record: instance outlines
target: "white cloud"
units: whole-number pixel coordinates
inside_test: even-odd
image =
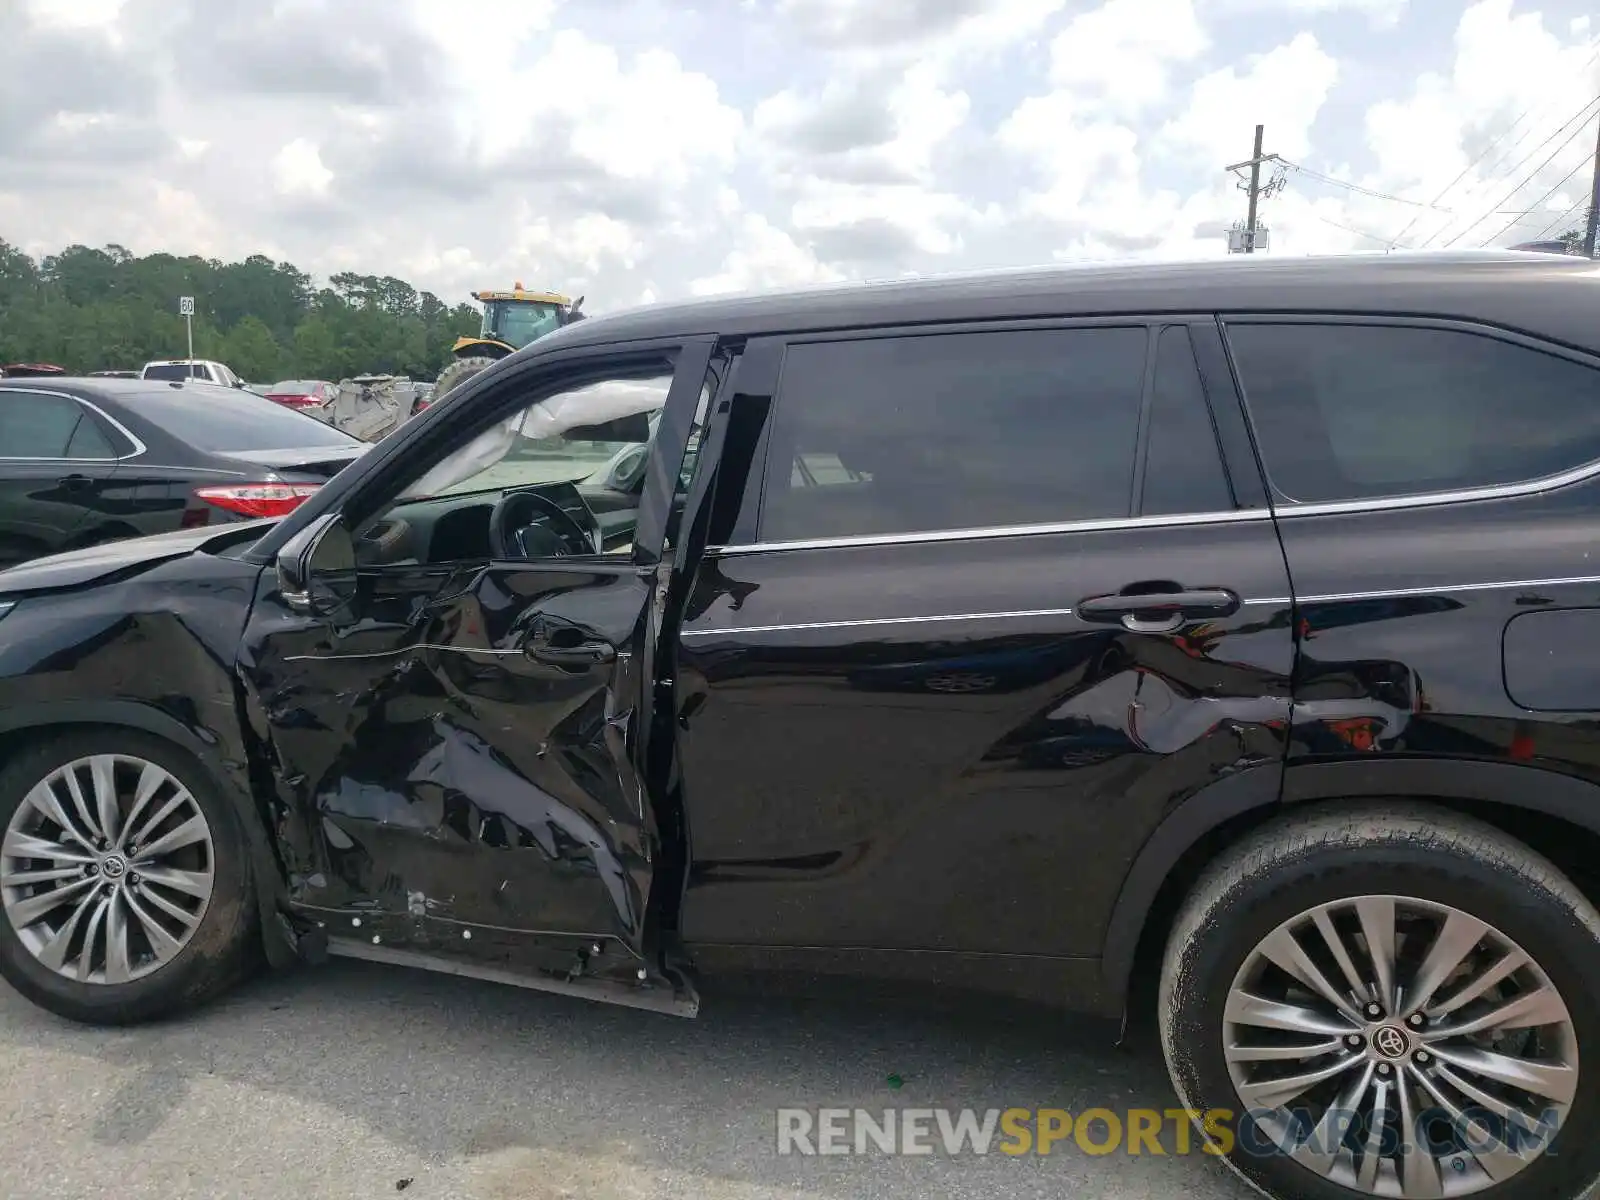
[[[272,177],[279,192],[288,196],[321,196],[326,194],[335,174],[323,164],[318,145],[304,138],[296,138],[283,146],[274,158],[272,164]]]
[[[1030,163],[1043,180],[1044,187],[1024,194],[1024,206],[1040,215],[1063,222],[1075,219],[1088,192],[1112,182],[1124,185],[1137,180],[1140,169],[1137,133],[1127,125],[1098,119],[1070,90],[1059,90],[1047,95],[1027,98],[1005,120],[997,133],[1001,144]]]
[[[631,271],[645,250],[640,237],[628,224],[597,213],[586,213],[566,221],[552,221],[549,217],[534,213],[530,205],[524,203],[508,244],[513,260],[540,263],[548,270],[548,264],[561,264],[563,278],[578,277],[591,278],[609,265]]]
[[[128,0],[22,0],[23,11],[31,18],[42,25],[78,29],[104,29],[115,24]]]
[[[1067,88],[1094,90],[1117,109],[1136,109],[1166,98],[1171,66],[1192,61],[1207,50],[1211,41],[1198,20],[1192,0],[1110,0],[1101,7],[1074,17],[1050,44],[1051,80]]]
[[[453,110],[455,128],[488,166],[501,166],[541,150],[550,131],[562,131],[569,152],[613,177],[681,183],[696,163],[725,167],[732,161],[743,119],[739,111],[723,103],[710,76],[685,69],[675,54],[663,49],[645,50],[626,63],[614,48],[571,29],[558,31],[542,42],[542,54],[515,70],[505,49],[483,61],[469,54],[451,62],[450,86],[458,101]],[[513,30],[505,44],[515,50],[520,35]]]
[[[1365,132],[1377,164],[1363,184],[1429,203],[1449,186],[1440,203],[1449,213],[1388,212],[1385,224],[1398,232],[1411,221],[1406,244],[1477,246],[1490,239],[1530,239],[1580,198],[1581,180],[1565,192],[1550,190],[1593,153],[1593,121],[1572,121],[1600,89],[1600,71],[1593,45],[1580,38],[1561,38],[1538,12],[1515,12],[1511,0],[1484,0],[1465,9],[1454,33],[1454,58],[1448,72],[1429,72],[1418,79],[1407,96],[1377,102],[1366,115]],[[1539,202],[1548,208],[1518,224],[1515,212]]]
[[[1245,61],[1243,71],[1232,65],[1207,74],[1195,82],[1181,113],[1162,127],[1160,139],[1219,171],[1226,164],[1250,157],[1249,135],[1256,118],[1270,123],[1271,150],[1298,161],[1311,151],[1311,128],[1339,77],[1338,65],[1312,33],[1300,33],[1288,42]]]
[[[235,257],[264,250],[322,276],[340,269],[399,275],[452,300],[499,279],[587,293],[594,312],[652,298],[1084,257],[1218,254],[1245,201],[1223,166],[1247,158],[1253,124],[1266,122],[1268,151],[1371,190],[1427,203],[1477,159],[1435,214],[1296,174],[1262,206],[1276,253],[1379,248],[1419,215],[1403,240],[1478,245],[1515,216],[1488,210],[1549,206],[1499,239],[1527,238],[1580,204],[1593,125],[1518,189],[1560,139],[1512,170],[1600,88],[1585,0],[1130,0],[780,0],[687,9],[655,0],[531,0],[498,7],[492,38],[460,19],[459,0],[292,0],[226,5],[192,0],[0,0],[0,41],[11,52],[0,80],[0,235],[38,254],[75,242]]]
[[[1364,16],[1372,28],[1382,30],[1394,27],[1407,12],[1409,0],[1200,0],[1202,16],[1246,16],[1283,15],[1302,19],[1307,17]]]
[[[694,295],[777,289],[816,283],[835,282],[845,278],[842,272],[822,264],[811,251],[803,247],[789,234],[759,214],[746,213],[739,219],[734,236],[735,246],[725,254],[717,273],[691,280],[688,290]]]

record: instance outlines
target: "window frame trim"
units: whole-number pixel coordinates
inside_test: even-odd
[[[1202,339],[1217,337],[1215,318],[1174,320],[1155,320],[1150,325],[1149,363],[1145,395],[1141,411],[1141,434],[1136,463],[1136,483],[1132,513],[1138,518],[1186,515],[1183,513],[1145,513],[1148,485],[1148,462],[1158,379],[1160,346],[1163,338],[1172,329],[1182,329],[1185,334],[1184,345],[1200,390],[1201,403],[1227,493],[1233,504],[1232,512],[1263,507],[1247,498],[1238,476],[1240,469],[1231,458],[1224,436],[1219,404],[1228,403],[1238,412],[1239,401],[1230,376],[1226,381],[1227,397],[1218,395],[1219,384],[1207,372],[1201,344]],[[1264,488],[1257,459],[1253,452],[1243,459],[1257,490]],[[1192,513],[1206,510],[1185,510]]]
[[[1216,403],[1232,398],[1215,396],[1197,345],[1197,329],[1216,329],[1217,313],[1190,309],[1168,312],[1147,309],[1089,315],[915,322],[798,332],[772,331],[759,335],[760,343],[776,347],[779,356],[770,386],[770,410],[757,450],[762,459],[751,475],[757,489],[748,540],[708,546],[707,552],[725,556],[769,551],[879,546],[1168,526],[1271,519],[1268,506],[1250,507],[1235,477],[1236,469],[1221,435]],[[758,536],[771,476],[770,435],[783,399],[783,378],[789,347],[797,345],[975,333],[1062,331],[1097,328],[1141,328],[1147,339],[1141,370],[1137,434],[1127,516],[1075,521],[791,539],[764,540]],[[1153,401],[1154,357],[1162,330],[1173,325],[1186,327],[1216,439],[1216,449],[1237,507],[1229,510],[1140,516],[1139,512],[1150,408]]]
[[[0,462],[45,463],[120,463],[147,453],[148,446],[125,426],[88,399],[65,392],[40,388],[6,387],[3,392],[47,397],[67,400],[99,416],[134,448],[128,453],[109,458],[75,458],[64,456],[40,456],[0,455]]]
[[[1445,330],[1480,337],[1560,358],[1595,371],[1600,380],[1600,357],[1517,330],[1485,322],[1455,318],[1380,313],[1316,312],[1276,313],[1255,311],[1219,313],[1217,319],[1245,419],[1259,457],[1259,470],[1265,482],[1273,515],[1278,519],[1393,511],[1533,496],[1600,477],[1600,456],[1561,472],[1510,483],[1446,489],[1340,501],[1291,502],[1278,491],[1259,436],[1247,386],[1239,367],[1228,328],[1234,325],[1344,325]]]

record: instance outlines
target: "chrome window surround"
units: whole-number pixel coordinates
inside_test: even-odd
[[[1600,358],[1560,344],[1554,344],[1523,333],[1469,319],[1346,313],[1294,313],[1276,314],[1251,311],[1217,315],[1252,438],[1259,445],[1247,387],[1238,370],[1228,338],[1228,325],[1302,325],[1374,327],[1386,329],[1425,329],[1458,333],[1545,354],[1600,372]],[[1262,465],[1277,517],[1349,514],[1527,496],[1588,480],[1600,474],[1600,460],[1594,460],[1551,475],[1511,483],[1339,501],[1297,502],[1272,481],[1270,464]]]
[[[706,547],[707,555],[724,556],[799,550],[885,546],[1209,524],[1381,512],[1532,496],[1600,477],[1600,459],[1552,475],[1507,484],[1341,501],[1302,503],[1274,499],[1271,509],[1173,514],[1042,524],[750,542]],[[1332,324],[1447,329],[1550,354],[1600,371],[1600,359],[1509,330],[1468,320],[1342,313],[1286,314],[1243,312],[1210,314],[1206,319],[1220,321],[1226,345],[1226,324]],[[1071,325],[1126,324],[1128,317],[1073,318]],[[861,336],[906,336],[918,326],[861,331]],[[1183,325],[1185,318],[1174,315],[1159,318],[1159,322]],[[997,323],[1001,326],[1036,325],[1036,321]],[[838,335],[819,335],[799,340],[831,340]],[[1269,475],[1266,481],[1270,493],[1277,493]],[[966,332],[966,324],[956,329],[936,332]],[[1248,422],[1248,397],[1243,404]],[[1141,323],[1157,323],[1157,317]]]
[[[736,544],[708,548],[708,552],[725,556],[776,551],[878,546],[1137,529],[1256,521],[1381,512],[1527,497],[1600,478],[1600,459],[1550,476],[1522,482],[1476,488],[1349,501],[1275,505],[1271,511],[1263,509],[1135,517],[1048,524],[865,535]]]
[[[147,452],[147,446],[122,424],[93,402],[72,394],[39,388],[15,387],[0,388],[0,394],[16,393],[65,399],[92,410],[114,428],[136,448],[130,453],[109,458],[70,458],[62,456],[17,456],[0,454],[0,462],[99,463],[120,462],[135,458]]]

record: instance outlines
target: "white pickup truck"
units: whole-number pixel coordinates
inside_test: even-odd
[[[177,380],[196,379],[228,387],[242,388],[246,385],[231,369],[221,362],[206,360],[175,359],[149,362],[144,365],[139,377],[149,380]]]

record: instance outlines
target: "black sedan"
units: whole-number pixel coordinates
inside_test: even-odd
[[[201,383],[112,379],[0,380],[0,569],[44,555],[130,537],[286,514],[367,448],[367,444],[312,418],[246,392]]]

